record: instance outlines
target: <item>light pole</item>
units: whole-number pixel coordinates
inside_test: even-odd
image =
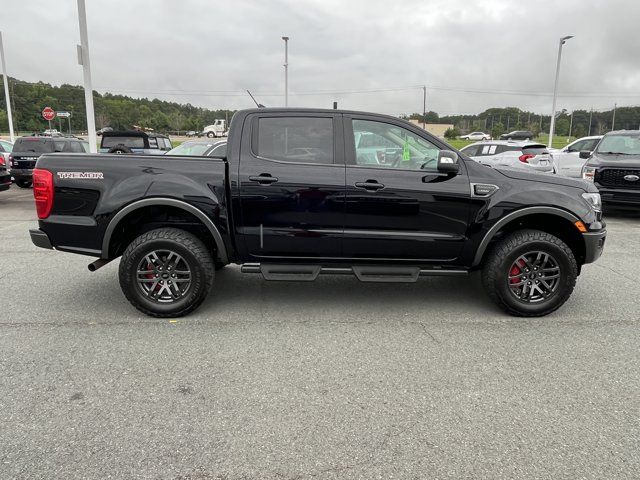
[[[558,51],[556,72],[553,97],[551,117],[551,122],[549,136],[549,141],[548,145],[550,149],[552,145],[553,136],[555,125],[556,104],[557,98],[557,92],[559,77],[561,60],[562,48],[565,42],[574,36],[566,36],[559,39],[559,47]]]
[[[4,85],[5,98],[6,102],[7,114],[11,142],[13,143],[15,139],[14,135],[12,115],[10,99],[9,94],[8,79],[5,60],[4,50],[2,38],[2,32],[0,32],[0,53],[2,70]]]
[[[97,153],[96,131],[93,98],[90,63],[88,38],[86,16],[85,0],[77,0],[80,33],[81,45],[78,46],[78,59],[83,68],[84,89],[86,109],[87,124],[89,139],[89,144],[91,153]]]
[[[282,40],[284,40],[285,44],[285,61],[284,65],[285,75],[285,106],[288,106],[288,45],[289,37],[287,36],[282,36]]]

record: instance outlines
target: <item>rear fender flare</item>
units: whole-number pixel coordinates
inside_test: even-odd
[[[109,249],[111,238],[116,227],[125,216],[134,211],[142,207],[165,205],[179,208],[192,214],[198,218],[207,228],[214,239],[216,245],[218,258],[224,264],[228,264],[228,257],[225,245],[221,235],[218,229],[214,223],[204,212],[190,204],[180,200],[169,198],[149,198],[136,201],[128,205],[116,213],[109,223],[104,235],[102,245],[101,258],[109,259]]]

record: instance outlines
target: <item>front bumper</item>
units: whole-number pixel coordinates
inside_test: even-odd
[[[636,189],[609,188],[596,184],[596,186],[599,190],[603,204],[614,205],[640,206],[640,190]]]
[[[582,234],[584,239],[585,245],[585,258],[584,263],[592,263],[596,261],[602,254],[604,247],[606,236],[606,229],[598,232],[587,232]]]
[[[43,248],[50,249],[54,249],[47,234],[39,229],[30,229],[29,231],[32,243],[38,247]]]
[[[11,171],[11,175],[13,178],[17,180],[22,179],[26,179],[31,180],[33,175],[33,170],[31,169],[18,169],[12,168]]]

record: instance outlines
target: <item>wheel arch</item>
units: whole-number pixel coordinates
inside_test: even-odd
[[[584,262],[585,248],[584,239],[575,226],[575,222],[580,221],[577,216],[565,210],[556,207],[544,206],[528,207],[512,212],[499,220],[489,229],[482,239],[477,249],[473,260],[472,267],[476,267],[481,264],[492,242],[501,232],[512,231],[522,228],[536,228],[557,236],[568,244],[573,253],[579,265]]]
[[[139,200],[132,203],[126,206],[117,212],[110,221],[106,228],[102,243],[101,258],[107,259],[111,257],[110,252],[111,241],[115,230],[118,226],[128,215],[146,207],[159,206],[167,206],[176,208],[192,215],[198,219],[207,229],[214,241],[218,259],[225,264],[229,262],[227,251],[221,234],[215,224],[203,211],[188,203],[180,200],[171,198],[158,197]]]

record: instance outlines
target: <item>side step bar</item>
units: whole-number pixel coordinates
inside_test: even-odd
[[[320,265],[292,264],[270,264],[246,263],[241,266],[241,272],[246,273],[261,273],[265,280],[284,281],[313,281],[321,274],[344,275],[355,275],[361,282],[416,282],[420,276],[465,276],[469,273],[465,270],[434,268],[423,268],[408,266],[368,265],[363,265],[347,267],[324,267]]]

